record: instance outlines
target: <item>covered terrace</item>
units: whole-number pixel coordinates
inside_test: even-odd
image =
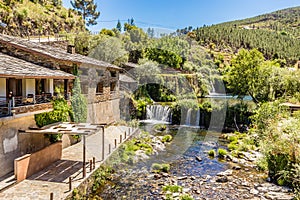
[[[22,107],[31,105],[31,108],[29,110],[34,110],[36,105],[41,104],[48,103],[52,100],[53,96],[58,95],[54,92],[56,87],[61,88],[63,91],[65,98],[69,98],[72,84],[71,80],[75,78],[73,75],[56,69],[51,69],[44,67],[4,54],[0,53],[0,117],[12,115],[12,113],[18,114],[24,112],[29,112],[25,109],[19,109]],[[40,109],[44,109],[41,106]]]

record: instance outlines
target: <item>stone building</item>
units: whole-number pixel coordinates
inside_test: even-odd
[[[61,88],[66,99],[69,100],[72,95],[73,80],[75,79],[74,72],[78,72],[80,75],[82,90],[88,101],[88,122],[95,123],[108,123],[119,120],[120,116],[119,105],[119,67],[88,57],[76,54],[72,46],[68,47],[68,52],[64,50],[51,46],[18,38],[0,34],[0,164],[0,177],[12,171],[14,159],[27,153],[31,153],[41,149],[50,144],[42,135],[27,134],[19,131],[35,126],[34,114],[48,111],[52,109],[51,99],[56,95],[55,88]],[[69,145],[70,139],[64,137],[64,146]]]

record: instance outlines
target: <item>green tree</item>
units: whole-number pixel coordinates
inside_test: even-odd
[[[257,90],[257,83],[262,80],[258,77],[263,75],[259,73],[259,69],[262,64],[264,60],[262,53],[255,49],[250,51],[243,49],[231,60],[231,65],[227,74],[226,75],[226,79],[228,83],[228,87],[233,91],[234,95],[238,95],[241,96],[249,94],[253,99],[254,101],[258,103],[260,99],[257,99],[257,94],[255,93]]]
[[[120,20],[118,20],[118,22],[116,26],[116,30],[117,28],[121,33],[122,29],[122,26]]]
[[[73,0],[75,1],[71,1],[71,3],[74,9],[79,11],[79,12],[82,16],[82,17],[85,22],[87,26],[94,25],[98,24],[97,23],[96,19],[100,16],[100,12],[97,11],[97,4],[93,2],[95,1],[93,0]]]
[[[228,87],[232,90],[235,95],[243,96],[249,94],[253,99],[257,103],[261,102],[272,101],[285,95],[286,94],[291,94],[291,89],[287,83],[287,75],[290,74],[287,69],[280,68],[280,64],[277,60],[269,61],[265,61],[262,53],[255,49],[249,51],[244,49],[243,49],[232,59],[231,64],[226,74],[226,79],[228,83]]]
[[[89,55],[90,56],[96,59],[111,63],[117,65],[128,62],[128,54],[126,50],[124,48],[122,42],[119,38],[114,37],[104,36],[98,40],[98,42],[97,46],[93,48]]]
[[[87,118],[87,103],[86,98],[82,95],[81,90],[80,83],[80,79],[77,77],[74,82],[74,86],[72,90],[72,92],[71,103],[74,116],[74,122],[86,122]]]

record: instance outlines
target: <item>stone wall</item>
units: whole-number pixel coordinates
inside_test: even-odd
[[[47,167],[53,163],[54,162],[61,159],[62,155],[62,142],[57,142],[38,151],[31,154],[27,154],[23,156],[16,159],[15,158],[14,167],[14,173],[18,182],[19,182]]]
[[[89,104],[88,105],[88,117],[87,122],[94,123],[110,123],[116,121],[117,121],[120,119],[119,100],[120,99],[115,99],[113,100],[107,101]]]
[[[19,116],[15,117],[0,118],[0,164],[1,162],[0,169],[0,177],[14,170],[14,159],[23,155],[40,150],[49,144],[48,140],[41,134],[31,134],[18,131],[21,130],[26,130],[29,126],[35,126],[34,114],[30,114],[22,117]]]

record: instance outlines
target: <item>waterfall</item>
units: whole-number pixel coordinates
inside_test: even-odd
[[[147,120],[161,121],[166,122],[170,122],[170,118],[171,110],[169,106],[155,105],[147,105],[146,110]]]
[[[200,122],[200,109],[198,109],[197,112],[196,117],[195,126],[199,126]]]
[[[192,115],[191,117],[192,112],[192,108],[189,108],[186,115],[185,125],[189,125],[187,126],[191,125],[191,119]]]
[[[200,118],[200,109],[199,109],[196,111],[191,108],[190,107],[187,111],[185,120],[185,124],[183,125],[192,126],[199,126]]]
[[[216,92],[215,87],[213,81],[210,80],[211,89],[210,94],[215,94]]]

